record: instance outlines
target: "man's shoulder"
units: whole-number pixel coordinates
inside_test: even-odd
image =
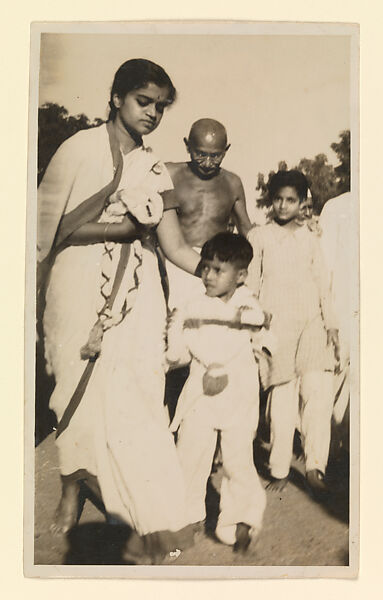
[[[324,205],[321,213],[321,217],[328,214],[335,214],[345,212],[349,210],[352,205],[352,200],[353,200],[351,192],[347,192],[336,197],[329,199]]]
[[[165,165],[171,177],[178,176],[176,175],[182,174],[186,171],[187,167],[187,163],[185,162],[166,162]]]
[[[225,178],[233,187],[238,187],[236,188],[242,187],[242,182],[240,177],[235,173],[222,168],[221,169],[221,176]]]

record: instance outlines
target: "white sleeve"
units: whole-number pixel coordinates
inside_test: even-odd
[[[149,185],[153,187],[158,193],[162,193],[169,190],[173,190],[174,186],[172,180],[168,171],[164,163],[160,161],[154,162],[148,177],[148,181]]]
[[[331,200],[324,206],[320,216],[319,223],[322,232],[320,239],[323,255],[330,273],[332,273],[336,259],[337,247],[336,249],[337,231],[337,219],[331,214]]]
[[[312,262],[314,277],[316,280],[319,292],[322,314],[326,329],[338,329],[338,320],[335,314],[331,292],[331,280],[330,273],[325,260],[319,238],[312,234],[313,248],[313,257]]]

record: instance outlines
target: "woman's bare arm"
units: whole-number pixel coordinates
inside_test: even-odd
[[[87,245],[106,242],[104,241],[121,243],[130,242],[137,238],[141,233],[143,228],[135,224],[129,217],[125,217],[121,223],[106,223],[90,222],[83,225],[65,240],[65,246],[70,246]]]

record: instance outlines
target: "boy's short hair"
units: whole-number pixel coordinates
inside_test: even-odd
[[[204,244],[201,251],[201,259],[210,260],[216,258],[222,262],[228,262],[234,264],[241,269],[247,269],[253,257],[253,250],[251,245],[245,237],[239,234],[228,232],[222,232],[215,235]]]
[[[297,170],[286,170],[284,171],[279,171],[272,176],[268,184],[268,194],[271,201],[274,199],[280,189],[284,187],[291,187],[295,189],[301,202],[307,198],[308,188],[308,182],[304,174]]]

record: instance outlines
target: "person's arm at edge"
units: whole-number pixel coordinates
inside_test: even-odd
[[[254,294],[256,298],[259,298],[261,284],[262,262],[262,252],[261,243],[259,237],[259,227],[253,227],[249,232],[247,238],[251,245],[253,249],[253,258],[248,268],[248,275],[245,283],[250,289]]]
[[[235,192],[236,194],[232,214],[234,222],[240,234],[246,237],[252,226],[247,212],[245,196],[244,189],[241,181],[239,177],[235,175]]]

